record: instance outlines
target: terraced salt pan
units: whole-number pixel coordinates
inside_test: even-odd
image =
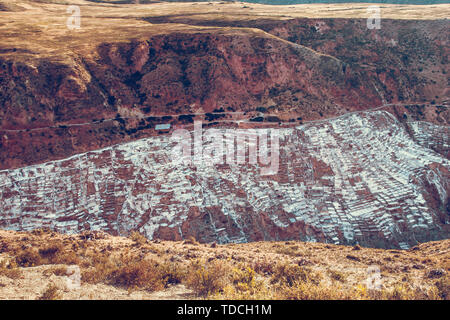
[[[450,150],[450,127],[446,126],[437,125],[432,123],[421,121],[408,122],[409,129],[410,128],[417,143],[425,147],[430,148],[441,151],[442,154],[448,154]]]
[[[413,140],[396,120],[388,112],[378,111],[350,115],[336,119],[292,128],[279,129],[280,141],[280,164],[278,175],[261,176],[259,164],[225,165],[211,165],[207,162],[197,166],[185,164],[182,158],[172,159],[172,151],[174,144],[167,135],[140,140],[74,156],[67,159],[19,169],[0,171],[0,227],[18,230],[28,230],[46,225],[64,232],[77,232],[84,229],[103,230],[123,235],[137,229],[150,238],[157,236],[180,238],[193,233],[206,240],[215,240],[220,242],[262,240],[275,240],[288,238],[339,243],[359,241],[374,237],[401,247],[407,247],[412,238],[440,228],[435,210],[425,200],[427,191],[420,182],[425,179],[436,187],[443,204],[448,197],[448,177],[429,166],[437,163],[449,169],[449,161],[440,154]],[[423,137],[434,132],[434,127],[412,124]]]

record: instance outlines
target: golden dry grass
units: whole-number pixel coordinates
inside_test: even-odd
[[[134,233],[128,238],[105,235],[94,236],[87,233],[71,236],[58,234],[47,230],[29,233],[0,230],[0,283],[12,278],[19,279],[26,278],[31,271],[35,280],[42,283],[42,289],[36,293],[36,298],[57,296],[63,298],[72,294],[61,284],[56,292],[49,279],[65,278],[69,265],[77,265],[81,271],[81,292],[86,288],[107,287],[133,292],[142,292],[150,298],[176,288],[183,288],[184,298],[235,299],[449,299],[450,240],[425,243],[408,250],[387,250],[294,241],[282,242],[257,242],[245,244],[212,245],[199,243],[195,241],[147,241],[142,235]],[[373,265],[379,266],[381,273],[381,286],[378,291],[366,286],[367,268]],[[8,297],[7,286],[0,286],[0,297]],[[28,289],[17,284],[16,292]],[[96,299],[95,288],[88,298]]]
[[[38,299],[41,300],[57,300],[61,298],[58,288],[54,285],[48,285],[48,286]]]

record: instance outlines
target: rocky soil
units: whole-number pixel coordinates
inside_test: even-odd
[[[356,5],[303,5],[279,7],[236,3],[194,3],[110,4],[106,2],[73,1],[81,10],[82,29],[69,30],[66,26],[68,2],[16,0],[2,0],[0,14],[5,18],[0,26],[2,37],[0,44],[0,169],[13,168],[62,158],[78,153],[157,134],[154,130],[155,123],[164,122],[182,125],[191,121],[191,117],[178,118],[185,114],[205,121],[205,113],[218,111],[247,113],[240,118],[251,119],[268,112],[277,121],[305,121],[331,117],[352,111],[368,109],[385,104],[431,104],[443,107],[443,112],[432,118],[435,123],[448,126],[449,112],[443,105],[448,99],[448,39],[449,21],[444,19],[448,14],[448,5],[410,6],[384,5],[381,30],[367,30],[364,10]]]

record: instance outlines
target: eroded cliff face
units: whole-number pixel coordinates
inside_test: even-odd
[[[369,79],[373,79],[374,84],[386,102],[420,101],[431,101],[444,102],[448,97],[447,75],[448,69],[448,23],[441,21],[400,21],[388,19],[383,19],[383,25],[381,29],[366,30],[366,19],[322,19],[302,19],[287,23],[282,27],[277,26],[269,31],[277,35],[285,34],[288,40],[297,43],[310,47],[318,51],[337,57],[359,72],[364,73]]]
[[[228,27],[257,28],[292,43],[299,44],[312,49],[319,53],[325,54],[339,59],[344,69],[351,68],[353,73],[359,73],[364,74],[348,80],[354,87],[369,86],[367,82],[376,87],[383,99],[388,102],[417,101],[429,101],[442,102],[448,100],[448,22],[444,20],[437,20],[427,21],[382,19],[382,28],[368,30],[366,19],[328,19],[300,18],[283,20],[259,19],[244,21],[240,19],[232,20],[217,20],[185,17],[177,15],[170,16],[146,18],[153,23],[160,23],[175,22],[195,25]],[[334,69],[328,70],[327,66],[323,65],[322,72],[334,78]]]
[[[0,169],[18,167],[64,157],[77,153],[149,136],[155,133],[153,115],[173,116],[164,121],[175,121],[178,115],[185,114],[204,120],[201,114],[221,109],[229,113],[246,111],[246,119],[259,116],[257,110],[264,110],[282,121],[305,121],[331,117],[352,111],[370,109],[384,104],[433,103],[440,106],[447,98],[448,21],[422,21],[384,20],[381,30],[368,30],[364,19],[272,19],[253,17],[235,20],[229,17],[209,19],[188,15],[165,15],[148,17],[144,14],[139,19],[152,23],[153,28],[168,28],[181,24],[192,27],[186,31],[152,32],[136,28],[136,38],[130,37],[125,40],[95,39],[90,50],[76,50],[82,47],[74,39],[66,38],[68,50],[63,57],[40,53],[41,47],[6,46],[0,49],[0,122],[1,136]],[[446,108],[444,113],[434,119],[447,126],[448,112]]]

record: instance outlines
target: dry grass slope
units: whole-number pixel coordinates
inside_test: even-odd
[[[131,234],[129,238],[115,237],[96,232],[88,232],[78,235],[63,235],[47,230],[38,230],[31,233],[7,231],[0,231],[0,299],[7,299],[145,299],[187,298],[194,299],[331,299],[335,300],[346,299],[449,299],[450,240],[426,243],[406,251],[374,249],[292,241],[284,242],[261,242],[223,245],[198,243],[195,239],[183,242],[161,241],[149,241],[137,233]],[[377,290],[366,287],[367,266],[378,265],[381,270],[381,287]],[[67,288],[66,282],[68,267],[77,265],[81,272],[81,284],[79,288]]]

